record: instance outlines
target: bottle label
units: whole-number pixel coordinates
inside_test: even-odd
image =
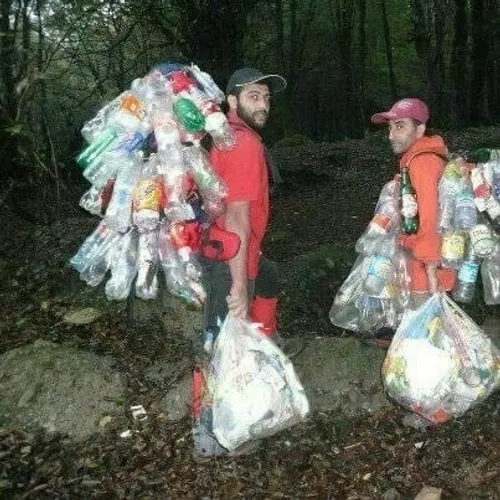
[[[466,261],[461,265],[458,275],[458,280],[466,283],[475,284],[478,275],[479,267],[479,263],[472,261]]]
[[[137,117],[141,121],[145,118],[146,110],[144,104],[138,99],[134,95],[130,95],[126,97],[121,101],[121,109],[128,112],[133,115]]]
[[[462,258],[464,254],[465,244],[465,240],[464,235],[455,233],[454,233],[444,235],[442,245],[442,258],[448,260],[457,260]]]
[[[494,220],[498,217],[500,217],[500,203],[492,196],[490,196],[486,203],[486,210],[489,216],[492,220]]]
[[[134,211],[138,212],[141,210],[148,210],[159,211],[161,200],[161,195],[162,195],[160,182],[155,178],[147,178],[139,181],[137,185],[134,200]]]
[[[391,218],[384,214],[377,213],[373,218],[370,224],[371,228],[375,231],[381,234],[387,234],[392,228],[393,224]]]
[[[418,206],[415,198],[413,194],[409,193],[402,194],[402,200],[401,213],[403,217],[407,218],[411,218],[416,216],[418,212]]]
[[[479,256],[482,256],[486,253],[493,249],[495,243],[493,239],[492,234],[488,226],[484,224],[477,224],[470,232],[470,238],[473,251]]]

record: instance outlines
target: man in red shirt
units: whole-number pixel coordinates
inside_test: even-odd
[[[263,332],[270,337],[277,335],[276,310],[279,291],[277,265],[261,256],[261,245],[267,229],[269,212],[269,168],[266,151],[259,133],[266,123],[269,114],[272,95],[286,89],[286,80],[279,75],[265,74],[255,68],[244,68],[236,71],[231,77],[225,90],[229,107],[228,120],[236,135],[236,146],[230,150],[220,150],[214,147],[210,154],[211,164],[228,188],[226,213],[217,221],[219,227],[237,234],[241,242],[237,255],[226,263],[217,261],[208,263],[205,270],[205,283],[208,296],[205,306],[204,329],[218,332],[218,326],[229,310],[237,317],[250,319],[263,324]]]

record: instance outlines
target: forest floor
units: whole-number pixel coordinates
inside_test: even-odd
[[[167,423],[160,416],[129,424],[138,431],[131,439],[118,439],[112,431],[76,443],[66,436],[32,432],[21,429],[0,429],[0,498],[41,498],[116,498],[194,498],[393,499],[413,499],[425,484],[442,489],[442,499],[500,499],[499,444],[500,398],[498,392],[456,421],[438,427],[419,430],[402,426],[403,411],[395,407],[373,415],[345,418],[334,412],[317,412],[307,421],[268,439],[256,454],[237,458],[221,457],[202,463],[194,460],[190,419]],[[285,274],[295,272],[291,267],[296,258],[327,245],[337,245],[343,264],[332,271],[317,270],[304,277],[304,287],[296,291],[288,289],[282,300],[282,335],[327,336],[347,335],[328,323],[328,308],[354,260],[353,245],[370,219],[381,185],[389,179],[394,166],[389,156],[379,157],[380,150],[363,150],[361,141],[344,148],[325,144],[314,148],[298,147],[282,149],[275,156],[280,166],[288,158],[290,166],[281,169],[286,182],[274,193],[273,220],[266,243],[266,253],[281,264]],[[185,340],[166,339],[160,327],[152,324],[145,330],[128,330],[124,304],[113,305],[116,313],[101,321],[82,326],[62,324],[60,311],[71,304],[74,290],[84,288],[65,263],[97,222],[81,212],[49,225],[31,224],[4,211],[0,223],[7,237],[0,243],[2,289],[0,295],[0,354],[40,338],[60,343],[70,339],[82,348],[113,356],[128,380],[128,401],[158,388],[145,388],[138,368],[144,360],[173,355],[193,356],[191,348]],[[486,308],[479,299],[468,311],[479,324],[488,316],[500,317],[500,308]],[[335,163],[352,147],[359,160],[343,166]],[[89,292],[89,300],[96,300],[94,292]]]

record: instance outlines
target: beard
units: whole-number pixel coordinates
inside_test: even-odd
[[[239,103],[238,104],[236,112],[240,119],[242,119],[247,125],[256,130],[260,130],[265,126],[268,117],[268,113],[264,110],[253,112],[250,111]]]

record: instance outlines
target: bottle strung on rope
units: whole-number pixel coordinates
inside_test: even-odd
[[[480,265],[479,260],[474,253],[471,244],[469,243],[465,258],[458,271],[458,278],[454,289],[452,293],[453,299],[459,302],[468,303],[472,301],[474,294]]]
[[[403,166],[401,173],[401,232],[406,235],[409,235],[417,233],[419,228],[418,205],[416,199],[415,191],[411,183],[408,168]]]

